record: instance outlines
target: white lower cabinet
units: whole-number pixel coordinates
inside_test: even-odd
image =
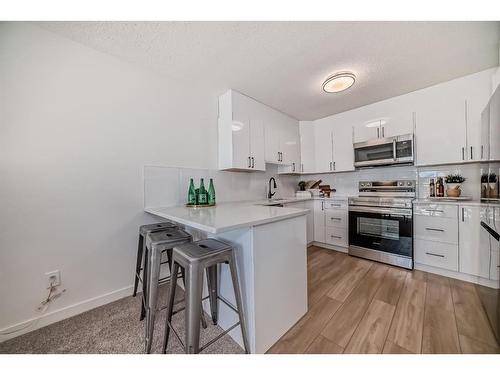
[[[460,216],[459,221],[459,232],[460,236],[459,247],[459,259],[460,257],[459,271],[464,273],[485,278],[490,278],[490,250],[488,234],[480,225],[480,221],[486,219],[486,208],[476,207],[459,206],[459,212]]]
[[[325,243],[325,223],[324,204],[324,200],[314,200],[314,237],[314,241]]]
[[[307,228],[306,235],[308,244],[314,241],[314,210],[313,201],[299,201],[301,202],[288,203],[284,204],[285,207],[289,207],[303,209],[308,209],[309,211],[306,217]]]
[[[347,200],[337,200],[325,199],[323,200],[315,200],[314,214],[315,218],[314,229],[314,241],[341,247],[348,247],[348,221]]]
[[[458,271],[458,246],[455,244],[417,239],[415,241],[415,262],[435,267],[437,267],[454,271]]]
[[[329,244],[342,247],[346,247],[348,246],[347,237],[347,232],[345,228],[331,227],[326,227],[325,237],[325,241],[328,245]]]
[[[492,280],[499,280],[500,278],[500,251],[496,250],[491,250],[491,258],[489,274],[489,278]]]
[[[441,268],[454,271],[458,271],[459,252],[458,247],[459,238],[458,231],[458,218],[456,206],[451,206],[432,204],[419,204],[414,206],[414,235],[415,239],[414,244],[414,257],[415,263]]]
[[[500,276],[500,255],[498,249],[498,243],[492,245],[492,240],[489,235],[480,225],[482,220],[492,225],[494,219],[492,209],[479,206],[451,204],[447,205],[429,204],[415,204],[414,209],[414,258],[416,265],[420,264],[437,268],[435,272],[439,273],[438,269],[442,269],[457,272],[457,278],[460,274],[467,280],[475,280],[479,283],[487,282],[487,280],[498,280]]]

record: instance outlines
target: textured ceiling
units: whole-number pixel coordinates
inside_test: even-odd
[[[498,65],[499,22],[37,22],[39,26],[98,50],[171,76],[195,88],[206,87],[219,94],[228,88],[233,88],[275,108],[302,120],[316,119],[398,95]],[[321,88],[322,81],[332,73],[340,70],[352,70],[357,76],[357,82],[351,89],[339,94],[325,94]]]

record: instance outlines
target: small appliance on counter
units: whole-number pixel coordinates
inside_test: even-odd
[[[415,180],[401,180],[397,181],[359,181],[359,197],[349,197],[349,245],[348,254],[410,269],[413,269],[413,211],[412,200],[416,197]]]

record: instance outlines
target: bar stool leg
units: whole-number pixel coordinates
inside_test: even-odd
[[[146,308],[148,301],[148,282],[149,274],[148,276],[149,264],[148,266],[149,253],[148,249],[145,247],[143,247],[143,252],[144,260],[142,281],[142,291],[143,295],[141,307],[140,321],[144,320],[146,313]]]
[[[169,295],[167,304],[167,308],[165,330],[163,344],[163,348],[162,352],[165,353],[167,348],[170,330],[170,327],[168,323],[172,321],[173,310],[175,298],[175,294],[177,282],[177,276],[179,269],[179,265],[174,261],[171,270],[171,281],[169,287]]]
[[[239,316],[241,330],[245,351],[246,354],[249,354],[249,348],[248,339],[246,331],[246,324],[245,315],[243,311],[243,307],[239,284],[239,280],[236,266],[234,253],[231,253],[231,259],[229,263],[230,270],[235,297]]]
[[[218,284],[217,265],[208,267],[206,270],[207,274],[207,280],[209,295],[210,306],[212,319],[214,325],[217,325],[218,319],[218,302],[217,298],[218,294]]]
[[[203,282],[203,267],[197,264],[191,264],[186,271],[186,285],[185,308],[185,322],[186,326],[185,337],[185,349],[187,354],[195,354],[199,353],[200,326],[201,310],[201,305]]]
[[[137,293],[138,286],[139,280],[139,276],[141,269],[142,265],[143,253],[143,245],[144,239],[142,235],[139,235],[138,246],[137,259],[136,263],[135,276],[134,286],[133,297],[135,297]],[[144,280],[144,273],[142,277]]]
[[[168,265],[170,270],[172,270],[172,255],[173,249],[167,249],[167,259]],[[203,329],[207,329],[207,323],[205,317],[203,313],[203,305],[201,305],[202,310],[201,318],[201,322]],[[184,288],[186,288],[185,277],[185,272],[183,267],[177,267],[180,268],[181,273],[181,277],[183,281]],[[201,304],[203,303],[201,300]],[[172,275],[171,278],[172,280]]]
[[[147,304],[146,319],[146,346],[145,350],[149,355],[151,349],[154,331],[154,326],[156,311],[158,292],[158,283],[160,271],[161,256],[161,252],[155,251],[149,248],[147,253],[151,252],[149,259],[150,265],[151,266],[148,272],[149,279],[148,282]]]

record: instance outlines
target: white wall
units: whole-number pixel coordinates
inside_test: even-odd
[[[100,296],[106,297],[86,303],[87,307],[126,295],[133,280],[138,225],[152,220],[143,213],[143,165],[172,165],[184,167],[207,168],[216,167],[217,115],[217,93],[191,87],[151,73],[26,23],[1,23],[0,29],[0,330],[37,316],[35,308],[46,295],[44,272],[60,269],[66,294],[54,303],[49,312],[72,307],[43,322],[52,321],[79,311],[82,306],[72,306]]]

